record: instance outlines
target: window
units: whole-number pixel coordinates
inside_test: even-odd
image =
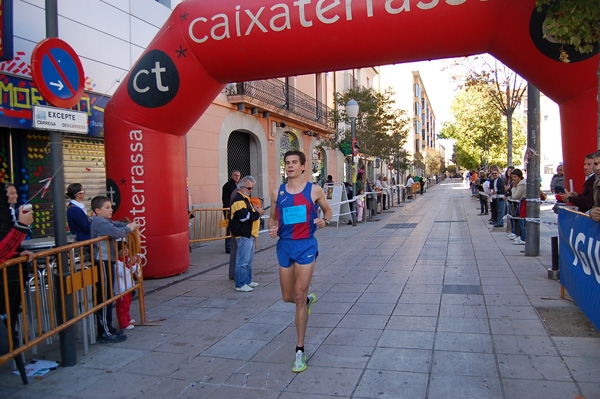
[[[171,8],[171,0],[155,0],[159,3],[169,8]]]

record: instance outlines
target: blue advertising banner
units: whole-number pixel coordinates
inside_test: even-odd
[[[559,225],[559,253],[560,281],[582,311],[596,327],[600,330],[600,222],[596,222],[584,215],[559,207],[558,221]]]
[[[48,105],[38,90],[33,81],[5,74],[0,74],[0,126],[5,127],[10,127],[28,130],[32,130],[32,113],[34,105]],[[88,121],[89,127],[87,136],[92,137],[104,137],[104,111],[110,97],[96,95],[89,93],[85,93],[80,101],[70,109],[88,113]]]

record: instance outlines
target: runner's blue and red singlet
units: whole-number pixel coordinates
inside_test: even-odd
[[[295,194],[291,194],[286,191],[286,184],[282,184],[279,189],[277,200],[278,224],[279,222],[278,235],[281,239],[303,239],[313,237],[317,227],[313,220],[318,217],[317,206],[312,200],[311,191],[312,193],[312,183],[308,182],[301,193]]]

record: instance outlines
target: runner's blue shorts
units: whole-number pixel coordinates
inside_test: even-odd
[[[318,255],[318,243],[316,238],[312,237],[313,238],[301,239],[279,239],[277,243],[277,255],[278,261],[281,267],[287,268],[296,263],[300,265],[305,265],[313,263],[316,259]]]

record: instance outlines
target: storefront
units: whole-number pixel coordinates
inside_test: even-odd
[[[29,201],[33,204],[36,212],[36,218],[32,228],[32,237],[54,236],[54,223],[52,204],[53,193],[51,188],[45,190],[45,185],[52,176],[50,159],[49,132],[42,130],[32,130],[32,105],[47,105],[32,81],[21,77],[3,74],[0,78],[1,109],[0,114],[0,182],[14,182],[19,193],[19,204]],[[88,112],[89,126],[88,135],[72,134],[63,134],[63,171],[65,178],[65,183],[80,182],[86,187],[88,201],[95,195],[105,193],[104,122],[104,110],[110,98],[85,92],[75,110]],[[64,198],[66,189],[57,194]]]

